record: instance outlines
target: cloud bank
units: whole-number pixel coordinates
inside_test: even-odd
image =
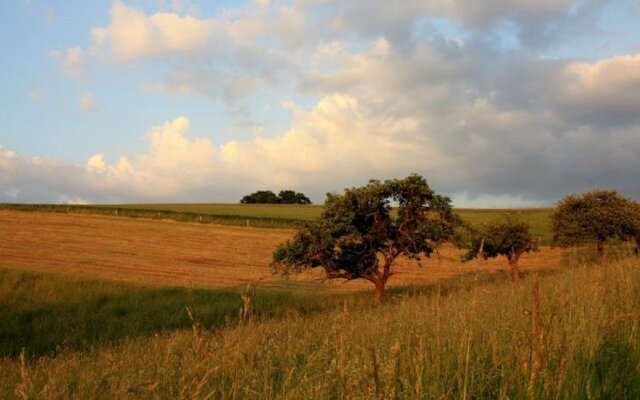
[[[61,68],[74,77],[84,76],[94,63],[117,67],[135,62],[166,66],[164,79],[140,84],[143,89],[160,95],[205,96],[235,108],[253,97],[267,98],[274,92],[315,99],[303,105],[285,98],[269,99],[281,103],[291,116],[291,127],[278,133],[241,140],[226,138],[214,143],[215,132],[189,132],[189,116],[168,116],[147,132],[148,150],[143,154],[98,154],[88,157],[87,165],[69,165],[60,161],[29,158],[3,148],[0,153],[0,182],[5,189],[1,201],[167,201],[237,201],[242,194],[262,188],[294,188],[311,194],[315,201],[321,201],[325,192],[365,183],[370,178],[385,178],[416,172],[424,174],[437,191],[452,195],[460,205],[549,205],[568,193],[599,187],[612,187],[640,199],[640,157],[640,53],[620,54],[601,59],[548,57],[546,51],[581,40],[585,43],[601,43],[605,38],[597,24],[607,2],[560,0],[531,1],[495,0],[476,5],[463,1],[343,1],[300,0],[291,2],[256,1],[206,17],[164,11],[148,13],[117,0],[112,3],[109,22],[92,30],[89,46],[52,51]]]

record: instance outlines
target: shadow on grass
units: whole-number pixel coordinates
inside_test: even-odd
[[[66,279],[60,276],[0,270],[0,296],[0,356],[14,357],[24,349],[29,356],[53,355],[61,348],[83,349],[93,345],[116,342],[121,339],[192,327],[194,322],[187,313],[187,306],[198,325],[206,329],[220,328],[236,322],[243,303],[240,289],[205,289],[141,287],[111,282]],[[257,294],[254,306],[258,320],[282,317],[292,314],[304,315],[316,313],[337,307],[347,298],[354,295],[329,293],[300,293],[291,291],[260,289]]]
[[[205,329],[221,328],[236,322],[243,303],[238,289],[215,290],[180,288],[153,288],[99,281],[76,281],[57,276],[0,270],[0,289],[13,293],[10,298],[0,296],[0,356],[14,357],[24,349],[29,356],[53,355],[61,348],[83,349],[93,345],[116,342],[124,338],[130,338],[190,327],[194,324],[186,311],[188,307],[198,324]],[[256,319],[275,319],[293,315],[309,315],[336,310],[346,302],[352,307],[364,310],[379,306],[373,300],[373,289],[349,293],[336,293],[331,291],[303,292],[278,289],[258,289],[255,305]],[[469,272],[470,273],[424,286],[396,287],[387,289],[388,303],[392,304],[400,297],[440,294],[470,290],[475,287],[509,281],[508,273]],[[39,299],[40,293],[63,291],[65,296]],[[546,275],[552,271],[537,272]]]
[[[610,326],[602,338],[598,348],[594,355],[590,357],[584,355],[581,359],[589,373],[583,394],[583,398],[616,399],[640,399],[640,362],[634,344],[628,338],[633,336],[628,333],[634,329],[632,325],[624,326],[619,323],[618,326]]]
[[[174,288],[153,290],[126,288],[120,292],[101,295],[87,300],[79,299],[73,302],[51,303],[40,306],[6,308],[0,311],[0,355],[16,356],[24,348],[28,355],[53,354],[58,346],[79,348],[96,343],[111,342],[126,337],[131,337],[166,330],[188,327],[192,324],[185,310],[187,306],[193,308],[205,326],[223,325],[231,310],[239,308],[241,303],[237,293],[219,291],[215,292]]]

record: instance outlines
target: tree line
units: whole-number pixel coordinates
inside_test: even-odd
[[[365,279],[374,285],[376,301],[383,302],[386,283],[394,273],[393,267],[396,259],[402,256],[412,259],[419,263],[422,257],[429,257],[446,241],[467,250],[462,261],[503,256],[508,260],[512,280],[519,281],[521,273],[518,266],[519,258],[526,253],[539,249],[531,233],[529,224],[517,217],[509,215],[484,224],[478,229],[465,223],[454,212],[449,198],[435,193],[429,186],[425,178],[415,173],[403,179],[371,180],[367,185],[347,189],[341,194],[331,193],[327,195],[323,212],[318,220],[300,229],[294,237],[279,246],[273,253],[272,271],[286,276],[310,268],[322,268],[327,279]],[[552,214],[553,236],[554,243],[563,247],[595,242],[599,256],[604,256],[605,242],[612,239],[626,241],[635,239],[636,249],[640,244],[640,204],[611,190],[598,190],[576,195],[570,195],[558,202]]]
[[[239,202],[243,204],[299,204],[303,205],[312,203],[310,199],[302,193],[291,190],[281,190],[277,195],[270,190],[260,190],[243,197]]]

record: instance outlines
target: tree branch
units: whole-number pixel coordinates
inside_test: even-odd
[[[343,272],[331,271],[325,267],[324,269],[325,271],[325,275],[327,280],[338,279],[352,280],[355,279],[350,274]]]

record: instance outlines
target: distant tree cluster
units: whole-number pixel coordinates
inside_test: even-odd
[[[291,190],[282,190],[277,195],[273,192],[269,190],[261,190],[245,196],[239,201],[244,204],[311,204],[311,200],[302,193]]]

